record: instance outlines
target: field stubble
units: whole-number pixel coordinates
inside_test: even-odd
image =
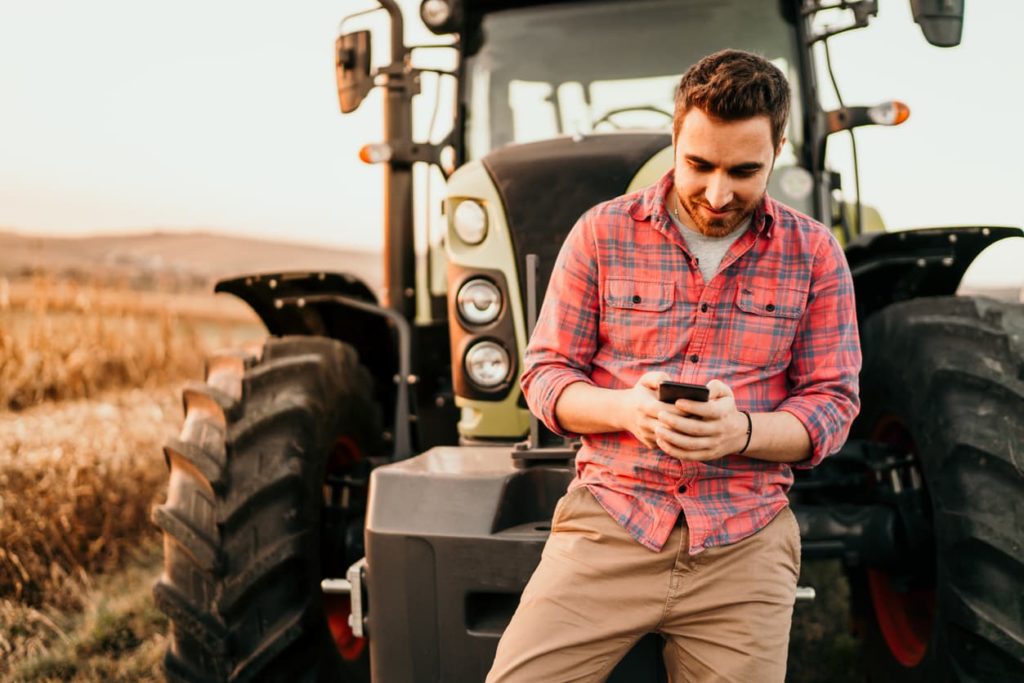
[[[202,350],[231,343],[241,334],[258,334],[257,320],[242,304],[227,297],[204,295],[173,295],[85,285],[39,278],[11,283],[0,278],[0,409],[19,410],[44,402],[91,397],[104,390],[119,387],[153,387],[188,376],[197,376],[201,369]]]
[[[181,426],[180,387],[185,379],[201,377],[202,359],[211,350],[260,335],[258,324],[242,307],[209,295],[175,296],[36,279],[28,282],[0,282],[0,678],[10,674],[27,680],[121,678],[134,681],[149,669],[156,623],[164,624],[147,597],[156,568],[152,558],[159,536],[149,520],[151,507],[160,500],[167,475],[160,447]],[[103,576],[122,571],[142,552],[148,559],[148,579],[126,590],[135,600],[112,603],[104,597]],[[103,664],[104,658],[122,659],[129,652],[129,664]]]

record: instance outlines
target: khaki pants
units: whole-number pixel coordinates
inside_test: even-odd
[[[784,682],[789,635],[800,561],[800,537],[795,517],[788,507],[761,531],[729,546],[711,548],[692,558],[687,552],[687,528],[679,524],[659,554],[639,545],[605,511],[584,486],[569,492],[558,504],[541,561],[523,593],[519,607],[501,640],[487,683],[603,681],[637,641],[646,633],[657,632],[665,637],[664,658],[671,682],[719,681]]]

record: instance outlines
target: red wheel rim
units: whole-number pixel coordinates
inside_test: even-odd
[[[336,440],[327,464],[327,475],[339,475],[343,474],[353,465],[363,459],[363,454],[358,444],[351,438],[347,436],[340,436]]]
[[[347,661],[355,661],[360,657],[366,645],[366,639],[357,637],[353,633],[348,621],[351,610],[350,598],[346,595],[324,595],[324,602],[327,615],[328,625],[335,643],[343,659]]]
[[[330,631],[334,641],[342,658],[347,661],[357,661],[368,643],[365,638],[357,637],[353,634],[349,621],[351,610],[351,603],[349,595],[324,594],[324,606]],[[341,436],[336,441],[327,463],[327,475],[342,475],[356,463],[363,459],[362,451],[354,440],[346,436]]]
[[[894,658],[904,667],[913,667],[919,664],[926,654],[933,626],[935,607],[935,594],[934,585],[905,590],[896,590],[893,586],[893,576],[883,570],[869,569],[867,573],[868,585],[874,611],[882,636]],[[874,429],[873,440],[890,445],[904,453],[918,454],[916,445],[904,423],[896,417],[889,416],[882,419]]]
[[[934,609],[934,589],[928,588],[906,591],[897,591],[892,588],[891,578],[887,573],[876,570],[868,570],[868,584],[875,613],[881,633],[894,658],[905,667],[913,667],[920,663],[926,653],[931,632]]]

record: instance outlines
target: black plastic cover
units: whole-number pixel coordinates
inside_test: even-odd
[[[521,593],[539,561],[555,506],[574,474],[570,465],[516,469],[510,456],[510,447],[475,446],[455,448],[439,447],[413,458],[378,468],[372,474],[366,533],[369,637],[373,680],[391,683],[451,682],[482,683],[493,661],[499,639],[517,607]],[[666,680],[660,654],[661,638],[656,635],[645,637],[615,669],[609,683],[662,683]]]
[[[624,194],[638,171],[653,155],[672,143],[668,133],[615,133],[571,138],[561,138],[534,143],[508,146],[490,153],[481,160],[496,186],[505,206],[516,257],[516,267],[525,310],[526,282],[525,256],[532,253],[539,256],[538,295],[542,301],[559,250],[568,233],[581,215],[596,204]]]
[[[989,245],[1001,239],[1024,235],[1021,229],[1012,227],[965,226],[921,229],[879,233],[867,233],[854,240],[845,250],[854,282],[859,320],[863,321],[866,317],[892,303],[927,296],[949,296],[955,294],[966,270],[974,259]]]

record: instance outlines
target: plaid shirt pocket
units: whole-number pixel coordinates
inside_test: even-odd
[[[742,281],[737,285],[733,316],[729,323],[726,336],[727,347],[732,358],[743,366],[768,369],[788,357],[797,328],[805,310],[808,295],[806,290],[774,286],[770,287]]]
[[[632,358],[641,357],[645,360],[663,359],[670,354],[678,337],[678,331],[673,310],[675,299],[674,283],[643,281],[628,279],[609,279],[604,282],[602,327],[616,356]]]

